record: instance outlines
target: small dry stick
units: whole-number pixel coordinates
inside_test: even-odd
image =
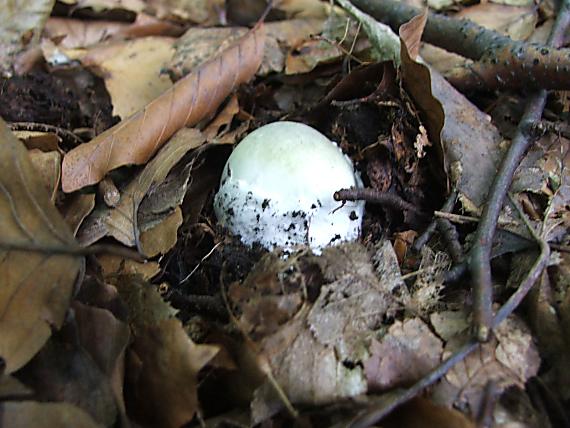
[[[83,247],[72,245],[67,246],[61,245],[45,245],[29,243],[16,243],[0,242],[0,250],[7,251],[31,252],[62,255],[79,256],[84,256],[102,254],[110,254],[140,262],[144,262],[145,258],[135,251],[126,247],[106,244],[97,244],[87,247]]]
[[[375,424],[390,413],[396,408],[417,396],[426,388],[440,380],[449,370],[480,346],[479,342],[474,338],[463,346],[451,356],[409,388],[396,395],[391,401],[371,406],[355,418],[350,425],[351,428],[366,428]],[[515,205],[527,227],[540,248],[540,253],[529,271],[516,290],[499,310],[492,321],[492,327],[496,327],[510,315],[519,305],[540,276],[547,264],[550,256],[549,246],[544,239],[538,236],[516,203]]]
[[[418,210],[415,206],[394,194],[382,192],[369,188],[351,188],[347,189],[342,189],[334,193],[333,198],[337,201],[348,201],[363,200],[371,203],[378,204],[382,206],[402,211],[410,211],[419,216],[425,216],[425,214]]]
[[[555,49],[551,47],[513,40],[507,36],[480,26],[469,20],[452,18],[430,13],[428,18],[423,36],[424,41],[474,60],[472,65],[455,70],[447,76],[453,84],[465,89],[510,87],[541,87],[549,89],[570,89],[570,49]],[[378,20],[389,25],[396,33],[402,24],[422,13],[419,9],[395,0],[350,0],[354,5]],[[556,47],[561,45],[550,45]]]
[[[496,379],[490,379],[485,386],[482,402],[479,409],[476,419],[477,423],[477,428],[491,428],[493,425],[493,416],[494,410],[496,406],[499,391]]]
[[[437,219],[433,219],[426,229],[416,240],[413,245],[413,249],[418,252],[431,238],[437,226]],[[457,192],[453,191],[448,197],[441,209],[441,212],[445,212],[447,213],[452,211],[456,201],[457,197]]]
[[[52,133],[56,135],[62,139],[70,142],[74,147],[83,143],[84,141],[79,137],[72,132],[68,130],[52,125],[40,123],[32,122],[12,122],[8,124],[12,131],[28,131]]]
[[[476,235],[475,243],[470,254],[470,267],[473,279],[474,301],[474,309],[473,324],[476,337],[481,341],[488,341],[491,332],[492,316],[492,284],[490,262],[491,249],[499,215],[503,206],[504,200],[515,172],[523,157],[533,140],[532,128],[536,122],[540,121],[546,100],[547,90],[540,90],[530,96],[524,113],[508,151],[501,163],[500,167],[489,192],[488,200],[483,211]],[[563,0],[558,16],[548,40],[548,44],[555,47],[560,46],[564,38],[565,30],[570,23],[570,0]]]

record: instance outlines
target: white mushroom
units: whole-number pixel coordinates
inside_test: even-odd
[[[304,124],[284,121],[268,124],[252,132],[238,144],[225,165],[219,190],[215,197],[214,206],[218,221],[232,233],[240,236],[243,243],[250,246],[256,241],[269,250],[279,246],[288,251],[302,245],[308,245],[316,252],[329,245],[357,239],[360,232],[364,208],[364,201],[340,203],[333,199],[334,192],[342,188],[361,187],[362,183],[351,162],[333,142],[316,130]]]

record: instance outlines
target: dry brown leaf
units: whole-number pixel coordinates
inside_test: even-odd
[[[170,79],[161,72],[174,53],[173,44],[175,39],[167,37],[145,37],[126,41],[116,41],[94,46],[81,55],[69,55],[74,59],[79,59],[84,66],[91,68],[104,79],[106,87],[110,95],[113,106],[113,114],[125,119],[142,109],[173,86]]]
[[[75,236],[83,221],[95,207],[95,194],[83,194],[79,193],[72,196],[72,199],[66,202],[62,213],[67,223]]]
[[[364,61],[368,61],[370,58],[366,49],[370,47],[370,43],[366,37],[359,36],[360,32],[357,22],[344,16],[331,15],[325,24],[321,36],[317,38],[306,38],[293,46],[290,50],[285,61],[285,74],[295,74],[306,73],[313,70],[319,65],[340,61],[349,52],[354,56]]]
[[[70,192],[100,181],[107,172],[124,165],[146,163],[175,132],[185,126],[192,126],[213,114],[224,99],[240,84],[248,81],[255,73],[261,62],[265,37],[264,28],[262,24],[246,35],[235,44],[179,81],[170,89],[134,115],[104,132],[90,142],[74,149],[66,154],[63,163],[62,187],[65,192]]]
[[[443,350],[442,341],[431,332],[428,326],[418,318],[411,318],[403,322],[397,321],[391,326],[388,332],[380,341],[374,340],[370,349],[371,356],[364,363],[364,367],[368,384],[369,391],[383,391],[400,386],[407,386],[423,377],[439,364]]]
[[[142,200],[152,187],[162,182],[177,162],[190,150],[200,146],[204,141],[203,135],[195,129],[189,128],[183,128],[164,146],[153,160],[147,164],[143,170],[138,174],[134,178],[121,193],[121,198],[116,207],[104,207],[93,213],[84,223],[78,234],[78,240],[84,245],[88,245],[109,234],[126,245],[133,246],[137,241],[139,232],[137,221],[137,214],[139,206]]]
[[[1,74],[9,75],[14,62],[14,57],[29,43],[34,44],[38,41],[45,22],[51,13],[53,6],[53,0],[20,0],[18,1],[9,1],[3,2],[0,11],[0,22],[4,23],[0,27],[0,68]]]
[[[33,149],[28,152],[32,163],[44,185],[44,187],[48,194],[52,203],[55,203],[61,175],[61,154],[57,151],[44,152],[38,149]]]
[[[125,353],[130,337],[130,331],[127,324],[118,320],[109,310],[85,305],[76,301],[73,305],[78,326],[77,331],[80,344],[90,355],[98,366],[108,378],[119,410],[122,417],[126,417],[126,412],[123,395],[125,363]]]
[[[216,55],[247,32],[247,27],[231,27],[209,28],[192,27],[175,43],[176,52],[171,62],[170,71],[175,80],[193,70],[207,60]],[[286,55],[289,50],[313,34],[317,34],[322,31],[324,24],[323,19],[297,19],[265,23],[266,38],[262,62],[256,74],[263,76],[273,72],[280,72],[284,69]]]
[[[84,8],[89,8],[96,12],[113,11],[127,11],[137,13],[141,12],[145,9],[146,5],[143,0],[62,0],[63,3],[70,5],[75,5],[74,9],[76,10]]]
[[[26,147],[30,150],[34,149],[38,149],[45,152],[54,151],[58,151],[60,150],[59,146],[62,140],[57,134],[51,132],[33,131],[13,131],[14,135],[23,142]]]
[[[345,244],[323,250],[322,256],[295,256],[283,261],[275,255],[264,257],[253,269],[243,285],[233,284],[227,295],[239,311],[238,326],[256,343],[252,348],[261,370],[267,373],[267,366],[278,384],[292,403],[323,404],[365,393],[367,389],[362,363],[368,353],[367,344],[386,315],[394,309],[394,299],[387,289],[386,278],[378,279],[365,248],[358,244]],[[251,407],[253,423],[259,423],[283,407],[283,401],[276,396],[274,386],[267,380],[255,393]],[[305,301],[306,292],[315,297]],[[259,361],[267,361],[265,366]]]
[[[519,318],[510,317],[499,325],[495,331],[496,337],[488,343],[484,344],[449,371],[442,382],[435,387],[433,392],[439,402],[468,410],[474,416],[479,408],[484,392],[485,385],[492,380],[496,381],[498,394],[514,384],[523,390],[526,381],[537,374],[540,364],[540,358],[536,346],[528,328]],[[443,358],[449,357],[465,340],[465,333],[453,338],[447,343],[444,351]],[[456,324],[456,320],[451,320],[452,325]]]
[[[103,272],[104,277],[120,275],[138,275],[145,280],[149,280],[155,276],[160,272],[161,268],[158,262],[152,261],[143,263],[113,255],[103,254],[96,257],[99,263]]]
[[[154,257],[160,254],[164,254],[174,247],[177,241],[177,232],[179,227],[183,221],[181,207],[176,207],[174,211],[161,222],[155,226],[141,233],[140,240],[140,244],[144,254],[150,258]]]
[[[174,317],[176,311],[161,298],[155,286],[146,282],[135,276],[119,276],[114,278],[119,292],[129,309],[129,321],[134,341],[128,352],[127,359],[126,400],[128,414],[145,426],[154,426],[178,428],[192,420],[197,409],[197,373],[218,353],[218,346],[194,344],[185,331],[180,321]]]
[[[384,419],[382,421],[382,427],[390,428],[476,428],[476,424],[469,419],[459,411],[435,404],[429,400],[420,397],[414,399],[398,408]]]
[[[533,33],[538,17],[538,12],[533,3],[526,7],[519,7],[496,4],[491,2],[474,5],[466,8],[457,13],[454,17],[458,19],[468,19],[485,27],[509,36],[512,40],[525,40]]]
[[[50,17],[46,23],[44,36],[54,40],[58,40],[57,46],[61,48],[70,49],[86,47],[100,42],[109,38],[132,37],[159,36],[180,36],[180,27],[170,23],[156,19],[156,18],[142,13],[138,15],[133,23],[127,23],[115,21],[93,20],[89,21],[85,20],[55,17]]]
[[[109,377],[96,363],[95,361],[77,341],[77,332],[67,324],[60,333],[54,335],[36,356],[24,367],[18,373],[18,378],[36,392],[34,398],[42,401],[71,403],[81,409],[91,416],[93,420],[104,426],[113,426],[117,421],[120,415]],[[41,422],[30,426],[44,426]],[[109,330],[109,335],[113,336],[113,332]]]
[[[77,407],[67,403],[43,403],[31,401],[12,402],[8,401],[0,404],[0,426],[4,426],[14,428],[26,428],[38,426],[57,428],[102,428],[87,413]]]
[[[130,375],[131,387],[130,408],[138,419],[152,426],[160,426],[166,428],[178,428],[187,423],[193,418],[198,407],[197,392],[197,373],[217,354],[219,347],[211,345],[197,345],[192,342],[177,319],[167,319],[154,325],[139,328],[130,351],[130,361],[137,361],[137,368]]]
[[[74,283],[82,258],[47,253],[1,250],[0,277],[2,281],[0,289],[0,355],[6,363],[6,373],[11,373],[27,363],[45,343],[50,336],[52,328],[60,328],[70,301]],[[72,235],[62,217],[50,201],[37,173],[30,162],[27,150],[11,133],[4,122],[0,119],[0,233],[3,244],[14,244],[44,246],[76,246]]]
[[[154,10],[154,14],[159,18],[164,20],[179,21],[181,20],[203,25],[216,25],[220,24],[220,20],[224,10],[224,0],[148,0],[148,5]]]
[[[445,170],[452,185],[460,191],[460,199],[465,209],[474,212],[483,204],[500,159],[499,145],[502,140],[498,131],[491,122],[490,117],[482,112],[449,84],[439,73],[423,64],[413,60],[407,49],[407,45],[418,47],[425,20],[425,15],[415,17],[400,28],[401,40],[402,79],[404,86],[414,101],[416,106],[426,117],[425,125],[436,150],[437,160]]]

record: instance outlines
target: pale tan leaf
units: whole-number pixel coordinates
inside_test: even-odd
[[[113,105],[113,114],[125,119],[143,108],[173,85],[167,75],[161,74],[162,69],[171,58],[174,52],[172,46],[175,39],[166,37],[146,37],[132,40],[112,42],[95,46],[87,51],[85,55],[79,58],[84,66],[93,68],[104,80]]]
[[[24,49],[27,41],[31,41],[36,44],[39,39],[40,35],[45,22],[49,16],[55,3],[55,0],[4,0],[0,8],[0,44],[0,71],[8,72],[13,64],[14,56]]]
[[[57,151],[44,152],[38,149],[34,149],[29,151],[30,160],[38,173],[50,198],[51,202],[55,203],[61,175],[61,154]]]

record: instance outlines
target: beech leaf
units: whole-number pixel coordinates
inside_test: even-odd
[[[248,33],[235,44],[229,47],[220,54],[196,69],[142,109],[127,119],[108,129],[88,143],[79,146],[67,153],[64,158],[62,174],[62,187],[65,192],[71,192],[100,181],[107,172],[124,165],[146,163],[175,132],[185,126],[192,126],[213,114],[225,98],[239,85],[246,82],[253,77],[262,60],[265,37],[264,26],[261,24]]]
[[[81,244],[87,246],[107,235],[111,235],[124,244],[130,246],[136,245],[138,232],[135,221],[140,203],[150,189],[163,181],[172,168],[188,151],[201,145],[204,141],[203,135],[195,129],[181,129],[158,154],[121,192],[121,199],[117,207],[105,207],[96,211],[86,219],[78,234],[78,239]]]
[[[82,259],[68,255],[9,250],[10,245],[45,247],[55,246],[64,247],[76,246],[72,233],[62,217],[51,202],[39,175],[34,168],[24,147],[9,130],[4,121],[0,118],[0,235],[3,246],[0,253],[0,355],[6,363],[6,373],[11,373],[26,364],[42,347],[50,336],[53,328],[60,328],[70,301],[74,282]]]

